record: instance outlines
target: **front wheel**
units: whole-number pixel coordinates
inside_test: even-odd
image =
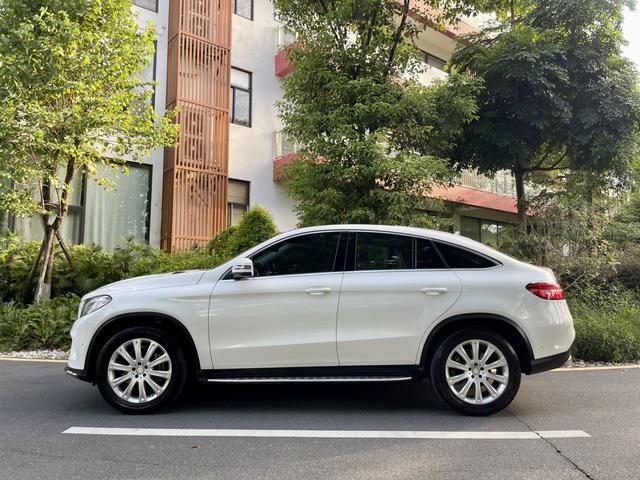
[[[493,414],[502,410],[513,400],[520,386],[521,374],[521,367],[517,356],[510,344],[502,337],[490,331],[465,330],[453,334],[444,340],[435,352],[431,362],[431,378],[436,391],[447,404],[464,414],[480,416]]]
[[[116,408],[126,413],[148,413],[168,406],[178,398],[184,387],[187,374],[185,357],[179,344],[170,336],[162,330],[152,327],[133,327],[120,332],[110,339],[99,354],[97,365],[96,383],[105,400]]]

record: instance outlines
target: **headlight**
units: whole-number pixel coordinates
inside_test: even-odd
[[[80,316],[83,317],[89,314],[98,310],[108,304],[112,299],[112,297],[108,295],[101,295],[90,298],[84,302]]]

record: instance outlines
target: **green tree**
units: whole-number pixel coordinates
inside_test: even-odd
[[[483,81],[484,87],[477,97],[479,111],[476,120],[465,126],[463,140],[456,149],[455,164],[456,168],[476,168],[481,172],[491,174],[503,169],[512,170],[516,181],[519,215],[524,225],[527,208],[524,186],[527,178],[536,173],[570,169],[576,171],[624,175],[637,152],[636,140],[640,118],[640,97],[637,87],[637,73],[631,62],[621,55],[622,38],[621,27],[623,8],[629,3],[624,0],[540,0],[525,2],[505,2],[502,6],[507,11],[498,25],[463,40],[459,44],[450,63],[452,70],[469,72]]]
[[[122,168],[126,160],[139,161],[157,147],[174,144],[178,130],[169,117],[157,118],[150,101],[154,85],[140,80],[139,74],[152,59],[155,28],[151,24],[141,32],[132,14],[130,0],[0,0],[0,180],[6,189],[0,192],[0,209],[19,215],[36,214],[41,216],[44,232],[41,248],[25,286],[25,297],[31,294],[32,280],[39,269],[36,300],[49,297],[55,242],[59,242],[70,263],[72,258],[59,230],[66,217],[74,176],[83,174],[96,181],[106,183],[98,176],[97,164]]]
[[[302,147],[298,160],[282,170],[289,194],[297,203],[296,212],[302,226],[327,223],[379,223],[425,225],[430,222],[426,211],[437,208],[437,202],[425,196],[434,184],[449,182],[452,176],[447,159],[465,124],[471,120],[475,112],[474,96],[479,84],[465,75],[452,75],[447,87],[441,82],[426,88],[414,80],[422,67],[413,41],[426,26],[453,19],[461,12],[471,11],[468,2],[423,2],[431,7],[444,6],[443,13],[436,18],[425,8],[419,10],[414,7],[418,2],[387,0],[338,0],[330,2],[309,0],[273,0],[279,19],[298,34],[298,43],[287,51],[294,70],[283,81],[284,97],[279,106],[286,134]]]

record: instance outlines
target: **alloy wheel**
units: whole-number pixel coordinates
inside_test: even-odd
[[[485,405],[493,402],[503,394],[509,382],[509,367],[504,354],[497,346],[487,340],[471,339],[458,344],[450,353],[445,364],[445,375],[447,383],[452,392],[461,400],[467,403],[475,405]]]
[[[107,374],[109,386],[118,397],[129,403],[142,404],[153,401],[163,394],[169,385],[172,377],[172,364],[171,359],[165,348],[156,341],[145,338],[134,338],[123,343],[113,352],[108,363]]]

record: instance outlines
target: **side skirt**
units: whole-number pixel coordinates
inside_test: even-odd
[[[275,383],[304,382],[388,382],[407,381],[424,378],[424,372],[418,365],[404,365],[400,366],[351,366],[276,368],[238,369],[224,369],[200,370],[197,374],[198,381],[205,383]]]

